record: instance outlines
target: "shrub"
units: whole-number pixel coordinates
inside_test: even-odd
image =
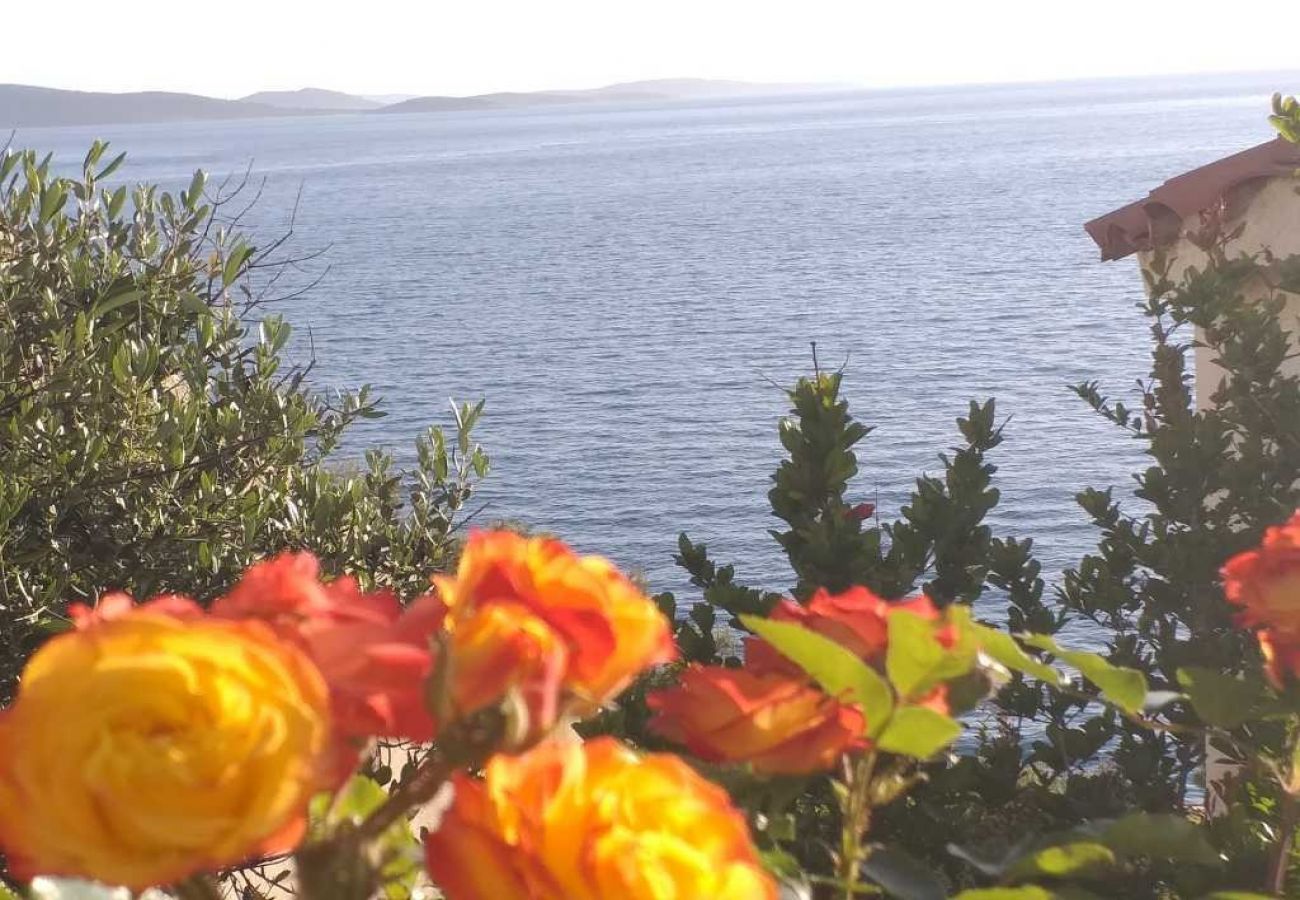
[[[400,472],[386,453],[369,451],[364,468],[334,463],[351,424],[382,413],[366,388],[328,398],[308,389],[305,368],[285,364],[289,325],[264,311],[281,267],[282,240],[258,250],[227,215],[238,188],[209,189],[202,172],[177,196],[149,187],[106,186],[125,157],[103,162],[106,146],[97,142],[86,156],[80,180],[52,176],[49,159],[10,150],[0,159],[0,557],[0,700],[7,696],[21,663],[49,631],[64,627],[64,606],[113,586],[143,595],[172,590],[204,596],[229,585],[251,560],[283,546],[313,549],[332,572],[357,572],[369,583],[413,588],[447,560],[454,516],[487,468],[487,457],[470,439],[482,405],[456,408],[456,433],[449,439],[436,427],[418,441],[415,469]]]

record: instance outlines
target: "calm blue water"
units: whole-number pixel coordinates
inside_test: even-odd
[[[998,454],[1003,499],[994,521],[1004,533],[1035,536],[1048,569],[1066,566],[1095,541],[1072,497],[1083,486],[1128,485],[1138,449],[1067,393],[1066,384],[1095,376],[1122,395],[1144,371],[1147,345],[1134,262],[1100,263],[1081,223],[1140,196],[1166,177],[1269,138],[1266,95],[1300,78],[1238,77],[862,94],[633,108],[318,118],[23,131],[16,142],[78,160],[96,134],[131,152],[128,177],[182,184],[196,166],[221,174],[251,166],[267,183],[251,223],[269,233],[283,228],[301,188],[295,248],[327,248],[323,283],[279,310],[312,339],[320,387],[374,384],[390,415],[359,429],[358,442],[387,444],[408,460],[411,440],[429,423],[447,421],[447,398],[489,400],[480,436],[494,457],[484,518],[519,518],[646,573],[655,589],[685,586],[670,557],[683,527],[751,582],[778,589],[790,581],[766,529],[775,525],[764,498],[779,451],[775,427],[786,406],[778,386],[809,370],[814,339],[823,365],[845,364],[852,408],[877,429],[862,447],[858,493],[894,516],[917,473],[937,469],[936,452],[957,441],[953,422],[971,398],[997,396],[1009,437]]]

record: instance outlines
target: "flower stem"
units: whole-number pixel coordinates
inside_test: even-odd
[[[863,838],[870,826],[872,810],[870,789],[876,762],[876,753],[868,753],[858,759],[846,762],[845,771],[844,793],[841,804],[842,820],[841,845],[839,853],[837,880],[842,888],[844,900],[853,900],[859,894],[859,869],[869,853],[863,845]]]
[[[411,810],[432,800],[438,790],[460,766],[448,759],[435,749],[419,767],[411,778],[395,791],[350,834],[359,843],[377,838]]]

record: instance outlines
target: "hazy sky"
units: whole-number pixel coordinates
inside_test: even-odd
[[[882,0],[458,0],[222,0],[213,3],[190,0],[48,0],[44,3],[0,0],[0,33],[7,35],[0,58],[0,81],[108,91],[166,89],[232,97],[258,90],[319,86],[360,93],[470,93],[588,86],[646,78],[694,76],[770,81],[833,81],[879,86],[1060,79],[1095,76],[1294,68],[1300,60],[1286,54],[1286,40],[1269,41],[1285,21],[1293,28],[1297,0]]]

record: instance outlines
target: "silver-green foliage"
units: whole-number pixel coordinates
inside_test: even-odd
[[[470,436],[482,406],[458,406],[453,436],[432,428],[418,443],[414,471],[398,471],[387,454],[371,450],[362,464],[334,464],[341,437],[357,420],[381,415],[367,389],[326,397],[309,390],[303,370],[282,360],[290,327],[277,317],[260,315],[266,299],[253,285],[275,282],[278,243],[260,252],[229,221],[230,191],[209,188],[200,172],[178,196],[151,187],[104,186],[124,158],[103,162],[106,146],[97,142],[86,157],[80,179],[55,177],[48,158],[10,150],[0,157],[0,702],[7,695],[22,662],[44,635],[60,627],[67,602],[91,600],[104,588],[121,588],[142,596],[168,590],[207,596],[229,584],[252,559],[284,547],[311,549],[335,572],[352,571],[378,583],[416,590],[447,555],[454,515],[487,469],[487,458]]]

